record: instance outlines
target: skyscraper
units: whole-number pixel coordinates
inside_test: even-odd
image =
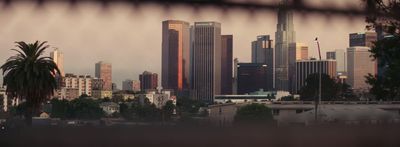
[[[112,91],[112,68],[111,63],[108,63],[101,61],[95,64],[95,77],[103,80],[104,83],[103,88],[102,90],[107,91]]]
[[[366,46],[372,48],[374,46],[373,43],[374,42],[377,40],[377,33],[375,32],[367,32],[363,33],[355,33],[349,34],[349,45],[350,47],[359,46]]]
[[[249,94],[249,93],[257,91],[261,89],[267,89],[267,65],[263,63],[238,63],[237,68],[238,68],[237,79],[237,94]]]
[[[232,94],[232,81],[232,74],[233,50],[233,35],[222,35],[221,42],[221,87],[221,94]]]
[[[192,30],[193,32],[192,39],[193,43],[192,54],[192,89],[191,94],[194,99],[204,101],[202,102],[212,103],[214,95],[217,95],[221,93],[221,24],[217,22],[195,22]]]
[[[296,63],[296,67],[294,84],[295,86],[293,90],[293,93],[297,93],[302,87],[306,85],[306,80],[308,76],[312,74],[321,72],[328,75],[332,78],[336,78],[336,61],[334,60],[297,60]]]
[[[271,40],[269,35],[259,35],[261,36],[257,36],[257,40],[253,41],[252,44],[252,63],[261,63],[266,65],[267,75],[267,88],[263,90],[274,90],[275,75],[274,70],[275,72],[275,51],[273,47],[273,40]]]
[[[139,75],[140,82],[140,86],[142,91],[150,90],[154,90],[157,89],[158,85],[158,75],[156,73],[152,73],[148,71],[144,71],[141,75]]]
[[[290,43],[289,46],[289,82],[291,87],[289,89],[290,92],[295,92],[296,76],[296,61],[301,60],[307,60],[308,58],[308,46],[303,43]]]
[[[267,63],[268,57],[268,51],[273,49],[272,48],[273,41],[271,40],[269,35],[259,35],[261,36],[257,36],[257,40],[253,41],[252,44],[252,63]]]
[[[288,91],[289,89],[289,72],[288,74],[289,66],[289,44],[295,42],[295,34],[293,20],[293,12],[292,12],[286,8],[288,1],[289,0],[282,0],[278,12],[278,19],[277,30],[275,34],[275,89],[278,90],[283,90]]]
[[[50,56],[56,64],[60,71],[61,76],[64,77],[64,72],[63,61],[64,63],[63,59],[64,59],[63,53],[56,48],[55,47],[54,51],[50,52]]]
[[[347,68],[348,79],[347,80],[348,84],[352,86],[356,91],[362,91],[367,90],[371,86],[365,82],[366,78],[365,78],[369,73],[375,76],[376,72],[376,63],[371,56],[371,52],[369,52],[370,47],[365,47],[357,46],[355,47],[351,47],[347,49],[347,59],[348,63]]]
[[[189,80],[190,50],[190,44],[189,40],[190,38],[189,27],[189,23],[187,22],[176,20],[167,20],[162,22],[162,83],[162,87],[165,89],[172,89],[178,92],[189,89],[189,84],[190,78]]]

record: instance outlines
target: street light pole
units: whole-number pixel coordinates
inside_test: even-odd
[[[318,106],[320,102],[321,104],[322,100],[321,96],[322,90],[321,86],[322,84],[322,64],[321,60],[322,62],[321,56],[320,47],[319,43],[318,38],[315,38],[315,40],[317,44],[318,49],[319,57],[320,64],[316,64],[320,66],[318,66],[319,78],[319,94],[318,101],[316,101],[315,108],[315,121],[318,122]]]

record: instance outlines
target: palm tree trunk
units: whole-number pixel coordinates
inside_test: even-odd
[[[26,126],[32,126],[32,119],[33,107],[29,104],[27,104],[26,110],[24,115],[26,124],[28,125]]]

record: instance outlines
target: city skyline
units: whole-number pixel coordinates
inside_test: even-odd
[[[173,19],[182,20],[191,23],[195,21],[208,20],[213,20],[221,22],[222,26],[222,34],[234,34],[235,40],[233,49],[234,53],[233,58],[237,57],[242,62],[250,61],[251,55],[251,42],[256,36],[266,34],[274,38],[274,33],[276,29],[276,18],[275,13],[257,13],[252,17],[244,11],[229,11],[228,17],[224,17],[221,12],[214,9],[207,11],[209,8],[202,9],[201,13],[197,16],[185,12],[186,8],[178,8],[174,10],[169,14],[163,15],[162,10],[152,7],[143,9],[143,13],[148,14],[153,14],[154,17],[143,19],[143,22],[136,23],[136,18],[142,18],[144,14],[130,14],[131,10],[127,7],[121,6],[111,6],[109,14],[105,12],[104,17],[98,18],[100,8],[95,6],[82,6],[87,8],[78,13],[68,13],[67,7],[52,4],[52,5],[43,10],[36,10],[34,6],[23,4],[13,6],[13,9],[0,13],[0,17],[5,23],[0,24],[0,49],[0,60],[4,61],[13,53],[9,49],[14,48],[13,42],[21,40],[30,41],[39,40],[48,41],[51,47],[56,47],[64,53],[64,69],[66,73],[87,74],[94,76],[94,69],[93,64],[100,60],[104,60],[113,63],[113,78],[120,88],[123,80],[127,78],[137,79],[136,77],[142,72],[146,70],[161,74],[161,27],[160,23],[164,20]],[[295,14],[294,19],[294,24],[295,28],[303,28],[302,30],[297,29],[297,41],[306,43],[309,47],[310,55],[316,57],[316,52],[313,40],[315,36],[319,37],[321,41],[322,52],[330,51],[336,49],[341,49],[345,50],[348,46],[348,34],[355,32],[364,32],[365,24],[363,18],[355,18],[351,22],[344,18],[333,17],[330,21],[337,23],[331,24],[323,17],[315,17],[309,16],[308,21],[313,21],[313,23],[304,21],[301,16]],[[29,30],[25,19],[30,16],[39,19],[34,21],[44,21],[46,25],[40,26],[35,30]],[[155,43],[148,43],[144,45],[142,42],[151,38]],[[68,26],[75,29],[62,29]],[[24,34],[15,33],[23,30]],[[92,28],[92,24],[100,25]],[[326,30],[326,26],[330,26],[330,30]],[[143,31],[136,32],[139,28]],[[107,31],[100,28],[108,28]],[[155,32],[147,34],[143,32]]]

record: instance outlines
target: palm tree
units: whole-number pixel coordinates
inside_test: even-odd
[[[28,43],[22,42],[16,42],[16,47],[19,49],[11,49],[18,53],[7,60],[5,64],[0,67],[2,69],[4,77],[3,84],[7,87],[6,92],[8,95],[15,98],[24,99],[27,107],[24,115],[27,124],[30,125],[32,124],[32,116],[40,107],[43,102],[51,97],[57,87],[57,81],[55,76],[60,73],[60,72],[55,62],[49,57],[43,57],[44,50],[50,46],[44,44],[48,42],[41,42],[37,41],[34,43]]]

